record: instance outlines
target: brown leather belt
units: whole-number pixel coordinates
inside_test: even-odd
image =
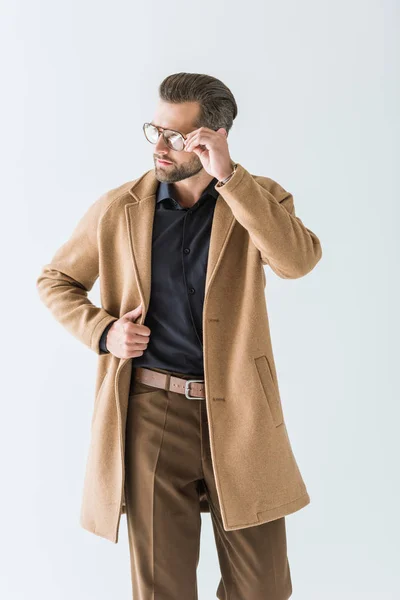
[[[148,385],[160,388],[168,391],[177,392],[185,395],[189,399],[205,399],[205,389],[204,380],[190,379],[186,379],[172,375],[172,374],[163,373],[142,367],[136,367],[135,372],[134,379]]]

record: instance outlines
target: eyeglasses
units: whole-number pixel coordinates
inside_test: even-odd
[[[185,135],[177,131],[156,126],[151,123],[144,123],[143,128],[144,133],[147,140],[151,143],[156,144],[161,133],[167,146],[176,151],[182,151],[184,148],[184,141],[187,137]]]
[[[156,144],[159,138],[160,134],[163,135],[164,140],[168,147],[176,151],[180,151],[184,150],[184,140],[186,140],[187,136],[177,131],[156,126],[151,123],[144,123],[143,128],[144,133],[147,140],[152,144]]]

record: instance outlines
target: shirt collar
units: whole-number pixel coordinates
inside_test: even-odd
[[[173,184],[163,181],[159,183],[157,190],[156,199],[157,203],[167,198],[171,198],[178,202],[174,191]],[[210,182],[202,192],[200,198],[208,194],[212,196],[215,199],[217,199],[219,192],[214,188],[218,180],[217,178],[213,178]]]

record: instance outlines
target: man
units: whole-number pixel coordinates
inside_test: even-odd
[[[147,140],[153,144],[154,169],[104,194],[90,206],[71,236],[43,269],[37,283],[42,300],[61,324],[99,355],[95,400],[80,522],[86,530],[117,543],[121,513],[127,513],[133,597],[143,600],[197,598],[196,570],[199,554],[201,511],[210,511],[222,574],[216,594],[219,599],[284,600],[293,594],[286,545],[285,517],[311,502],[292,450],[285,424],[271,344],[266,305],[264,264],[282,278],[299,278],[311,271],[323,255],[318,237],[296,217],[292,195],[270,177],[254,175],[231,158],[227,136],[238,110],[232,92],[220,81],[208,75],[178,73],[166,77],[159,87],[159,99],[152,121],[143,127]],[[95,307],[86,295],[99,276],[102,307]]]

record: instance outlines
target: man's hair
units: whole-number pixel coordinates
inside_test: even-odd
[[[231,128],[238,111],[235,99],[229,88],[221,80],[205,74],[190,73],[180,72],[167,76],[161,83],[159,87],[159,96],[162,101],[173,103],[194,102],[198,102],[200,106],[199,114],[194,124],[194,127],[205,127],[216,130],[222,126],[228,133]]]

